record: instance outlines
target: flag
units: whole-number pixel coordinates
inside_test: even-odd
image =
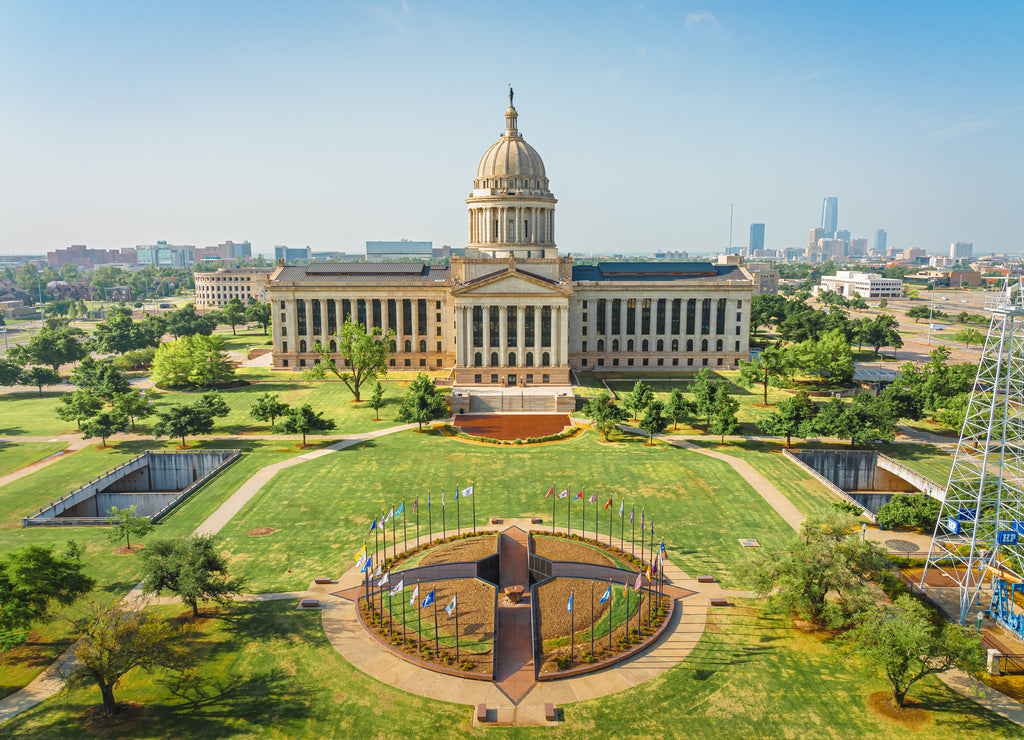
[[[652,561],[650,571],[651,575],[656,575],[658,571],[658,562],[659,558],[654,558]]]
[[[631,506],[630,523],[632,524],[634,520],[635,506],[633,506],[632,508]]]
[[[648,567],[646,573],[646,577],[648,581],[652,581],[652,565],[648,565]]]
[[[618,514],[620,517],[620,519],[623,518],[624,508],[624,501],[620,501],[620,505],[619,509]]]
[[[372,578],[376,578],[380,577],[382,572],[383,560],[379,562],[377,567],[372,577]]]
[[[623,594],[625,597],[628,593],[628,579],[624,579],[623,590]]]
[[[574,593],[575,592],[571,591],[570,596],[567,603],[567,612],[572,612],[573,610],[573,597]]]
[[[394,507],[392,507],[390,512],[387,515],[382,521],[382,523],[385,523],[391,519],[394,515],[395,514]]]
[[[584,497],[584,491],[582,490],[578,492],[574,498],[574,500],[582,500]]]
[[[557,498],[562,499],[568,497],[569,493],[569,489],[567,488],[558,494]]]
[[[355,560],[360,561],[360,568],[361,566],[361,561],[366,558],[366,546],[364,545],[360,551],[356,555]]]
[[[462,497],[468,497],[473,495],[474,490],[473,486],[470,486],[465,489],[463,489],[462,493]]]
[[[428,510],[430,506],[430,495],[428,491],[427,502]]]
[[[602,604],[608,601],[611,597],[611,584],[609,584],[606,590],[599,600],[599,603]]]
[[[549,491],[545,494],[545,498],[548,498],[554,495],[555,490],[555,486],[553,484]]]
[[[643,574],[638,571],[636,580],[634,584],[634,591],[639,592],[642,586],[643,578]]]
[[[644,518],[645,510],[643,509],[642,508],[641,520],[640,524],[642,532],[643,531],[644,525]]]
[[[377,527],[377,519],[375,518],[372,523],[368,533],[372,533]]]
[[[360,572],[364,573],[368,572],[372,564],[372,558],[367,557],[360,569]]]
[[[450,603],[445,609],[446,613],[447,613],[449,618],[451,618],[456,607],[457,593],[453,598]]]
[[[597,502],[597,494],[595,493],[589,497],[588,501],[593,504]]]
[[[427,596],[426,596],[422,602],[421,607],[425,608],[434,602],[435,598],[435,591],[431,590]]]
[[[416,497],[414,501],[413,508],[414,512],[418,511],[418,497]]]
[[[664,556],[666,552],[666,548],[665,544],[664,539],[662,539],[660,547],[660,552],[662,556]]]
[[[403,513],[404,509],[404,499],[395,512],[396,516]]]
[[[383,575],[378,584],[378,588],[382,588],[389,584],[390,571]]]
[[[411,595],[410,605],[414,605],[418,597],[419,591],[419,587],[417,582]]]
[[[611,506],[613,502],[613,498],[609,497],[608,501],[606,503],[603,508],[607,510]]]
[[[442,500],[441,504],[443,508],[445,504],[444,501],[444,493],[442,490]]]
[[[401,579],[391,591],[389,595],[393,596],[403,590],[404,590],[404,579]]]

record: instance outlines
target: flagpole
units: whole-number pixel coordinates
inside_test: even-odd
[[[384,520],[385,513],[382,511],[381,520],[382,540],[383,551],[384,553],[384,559],[387,560],[386,530],[386,523]],[[390,610],[390,603],[389,608]]]
[[[473,534],[476,535],[476,528],[475,523],[476,525],[475,514],[475,508],[476,492],[474,487],[472,498],[472,506],[473,528]]]
[[[407,540],[408,542],[407,533],[407,514],[404,507],[405,501],[403,497],[402,503],[403,521],[403,552],[408,552]]]
[[[591,627],[590,631],[591,643],[591,649],[590,654],[593,658],[594,650],[594,631],[595,627],[594,620],[594,603],[593,599],[594,593],[594,582],[591,580]]]
[[[556,534],[555,533],[555,503],[557,499],[552,493],[552,535]]]
[[[420,530],[418,514],[418,495],[414,503],[415,520],[417,539],[417,549],[420,544]]]
[[[439,647],[438,625],[437,622],[437,601],[436,596],[433,603],[434,609],[434,617],[435,639],[435,654],[438,660],[440,660]]]
[[[582,499],[583,511],[583,525],[582,523],[583,531],[583,538],[586,539],[585,515],[586,511],[586,504],[587,502],[585,496],[585,487],[584,490],[584,498]]]
[[[461,495],[458,486],[456,487],[457,509],[457,535],[461,535],[461,518],[460,514],[461,500]]]
[[[571,536],[571,502],[572,498],[571,493],[571,483],[568,488],[567,507],[567,537]]]
[[[393,516],[391,517],[392,525],[393,543],[392,545],[393,559],[397,558],[396,539],[397,541],[396,534],[395,521],[395,517]]]
[[[378,557],[378,549],[379,539],[377,529],[378,531],[378,526],[374,526],[375,544],[375,559],[379,558]],[[374,520],[375,525],[377,520]]]
[[[406,602],[404,598],[404,589],[403,587],[402,596],[403,612],[402,635],[403,644],[406,639]]]
[[[443,494],[442,492],[442,522],[443,532],[442,539],[446,539],[446,531],[445,510]]]
[[[458,618],[459,608],[457,598],[457,589],[455,595],[456,606],[455,610],[455,639],[456,661],[456,666],[459,666],[459,637]]]
[[[633,515],[635,512],[635,503],[631,509],[631,557],[635,557],[635,519]]]
[[[613,606],[614,598],[612,594],[612,579],[609,578],[608,585],[610,597],[609,602],[609,616],[608,639],[608,645],[609,655],[611,654],[612,646],[613,616]]]
[[[392,606],[392,599],[390,590],[388,596],[389,606],[388,610],[389,634],[389,639],[393,638],[393,631]],[[381,593],[381,597],[383,600],[383,590]]]
[[[422,652],[421,641],[422,634],[421,631],[421,614],[422,610],[421,603],[417,605],[417,653]],[[417,599],[419,599],[418,592],[419,581],[417,581]]]
[[[624,550],[624,509],[620,511],[620,548]]]
[[[427,501],[428,509],[428,545],[432,540],[432,516],[430,502],[430,496],[428,490],[428,503]]]
[[[574,661],[574,615],[575,611],[574,604],[572,604],[572,610],[570,611],[571,619],[571,643],[570,660],[570,664]],[[570,596],[570,602],[572,602],[573,596],[573,589]]]
[[[612,519],[613,511],[611,506],[609,506],[609,538],[608,543],[611,547],[612,529],[612,524],[613,520]]]

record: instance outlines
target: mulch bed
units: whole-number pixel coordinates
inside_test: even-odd
[[[119,546],[114,549],[114,553],[118,555],[133,554],[143,549],[146,546],[143,544],[134,544],[130,547],[126,546]]]
[[[414,586],[407,583],[404,591],[392,597],[391,612],[393,622],[390,635],[386,614],[388,610],[388,593],[383,594],[384,622],[382,626],[369,615],[365,599],[360,601],[365,622],[382,637],[406,653],[433,662],[488,674],[492,671],[494,645],[493,640],[495,612],[494,606],[495,592],[494,586],[475,579],[461,579],[448,581],[420,582],[417,604],[421,602],[433,588],[436,593],[438,631],[442,642],[440,659],[434,655],[434,609],[432,604],[421,611],[421,651],[417,653],[416,608],[409,603]],[[483,642],[488,645],[481,652],[478,645],[472,648],[478,652],[469,653],[468,646],[459,646],[459,666],[455,664],[455,645],[444,646],[444,638],[455,635],[455,618],[449,618],[444,610],[457,593],[459,642],[466,641]],[[402,607],[405,603],[405,638],[402,637]],[[377,600],[375,613],[381,612]],[[462,666],[468,661],[472,666]]]
[[[248,536],[255,537],[265,536],[279,531],[280,530],[268,527],[261,527],[250,530],[247,532]]]
[[[502,440],[525,439],[529,437],[540,437],[559,433],[572,424],[568,414],[496,414],[494,415],[455,415],[454,425],[462,432],[478,436]]]
[[[931,719],[928,711],[920,707],[918,702],[912,699],[905,699],[906,706],[902,708],[897,707],[893,701],[891,691],[885,690],[871,693],[867,700],[867,709],[872,714],[889,720],[896,723],[913,732],[917,732],[929,723]]]
[[[618,567],[618,565],[614,560],[589,546],[572,540],[553,537],[548,537],[533,535],[534,553],[539,556],[554,561],[577,562],[607,566]]]
[[[114,730],[121,732],[132,729],[144,716],[145,708],[140,704],[133,702],[116,702],[116,714],[112,716],[107,716],[103,705],[101,704],[92,707],[82,714],[79,719],[80,725],[91,732],[104,734],[109,731]]]
[[[446,563],[467,562],[476,561],[497,553],[498,539],[497,535],[490,534],[459,540],[439,546],[428,552],[416,563],[415,567]]]

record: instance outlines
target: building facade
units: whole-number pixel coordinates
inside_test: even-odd
[[[312,251],[310,247],[298,248],[292,248],[282,245],[275,245],[274,250],[274,258],[278,261],[283,260],[287,263],[299,260],[312,260]]]
[[[332,263],[290,267],[282,262],[266,281],[273,308],[273,367],[283,369],[307,367],[316,362],[315,343],[332,350],[339,325],[349,316],[373,332],[396,333],[392,369],[448,371],[456,386],[569,385],[572,370],[604,370],[732,368],[749,356],[748,334],[753,278],[741,265],[673,262],[626,262],[574,265],[572,257],[559,254],[555,239],[555,203],[542,158],[517,129],[517,115],[510,96],[503,135],[482,155],[468,199],[468,245],[463,256],[453,256],[448,267],[415,262]]]
[[[220,269],[215,272],[194,272],[196,308],[223,308],[231,298],[238,298],[246,305],[251,297],[262,302],[267,301],[266,278],[273,271],[269,268],[236,268],[232,269]]]
[[[838,198],[830,196],[823,199],[822,217],[821,226],[827,237],[834,237],[838,229]]]
[[[833,276],[825,276],[821,277],[820,291],[832,290],[846,297],[853,297],[857,295],[865,299],[897,298],[903,295],[903,281],[899,279],[893,279],[885,278],[878,274],[846,271],[839,271]]]
[[[399,241],[366,241],[365,246],[365,256],[368,261],[385,261],[401,259],[416,259],[429,261],[433,255],[433,246],[431,241],[411,241],[403,239]]]
[[[971,259],[973,255],[973,243],[961,242],[953,242],[950,247],[950,257],[956,261],[967,260]]]
[[[765,224],[761,223],[754,223],[750,225],[750,230],[748,243],[747,256],[751,257],[760,255],[763,252],[765,244]]]

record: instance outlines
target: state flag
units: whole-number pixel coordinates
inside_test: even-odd
[[[573,610],[573,601],[574,593],[575,592],[571,591],[570,596],[567,603],[567,612],[572,612]]]
[[[393,596],[400,592],[404,590],[404,579],[401,579],[391,591],[389,595]]]
[[[377,527],[377,519],[375,518],[372,523],[370,528],[369,529],[368,534],[373,532]]]
[[[474,486],[470,486],[465,489],[463,489],[462,494],[463,498],[467,497],[472,496],[474,492]]]
[[[608,601],[611,597],[611,585],[609,584],[606,590],[599,600],[599,603],[602,604]]]
[[[395,514],[394,507],[392,507],[390,511],[387,515],[383,520],[382,523],[385,523],[391,519]]]
[[[569,489],[567,488],[558,494],[557,498],[560,499],[567,498],[569,494]]]
[[[390,571],[389,571],[383,575],[378,584],[378,588],[382,588],[388,585],[390,575]]]
[[[417,582],[411,595],[410,605],[414,605],[418,597],[419,591],[419,586]]]
[[[545,494],[545,498],[548,498],[555,494],[555,487],[553,484],[549,491]]]
[[[427,596],[426,596],[422,602],[421,607],[425,608],[434,602],[435,598],[435,591],[431,590]]]
[[[596,504],[597,502],[597,494],[595,493],[588,498],[589,503]]]
[[[634,591],[639,592],[642,586],[643,580],[643,574],[638,571],[634,586]]]
[[[620,506],[618,512],[619,517],[620,515],[620,519],[623,518],[624,508],[624,501],[620,502]]]
[[[395,516],[402,514],[404,511],[404,499],[395,512]]]
[[[629,521],[632,524],[634,520],[635,506],[634,506],[632,507],[631,508],[631,512]]]
[[[366,558],[367,551],[365,544],[357,553],[354,560],[361,562]]]
[[[609,497],[608,501],[606,503],[603,508],[606,510],[612,506],[613,501],[613,497]]]
[[[584,491],[582,490],[578,492],[574,498],[574,500],[582,500],[584,497]]]
[[[455,609],[456,609],[457,593],[453,598],[450,603],[445,609],[446,613],[447,613],[449,618],[451,618]]]

